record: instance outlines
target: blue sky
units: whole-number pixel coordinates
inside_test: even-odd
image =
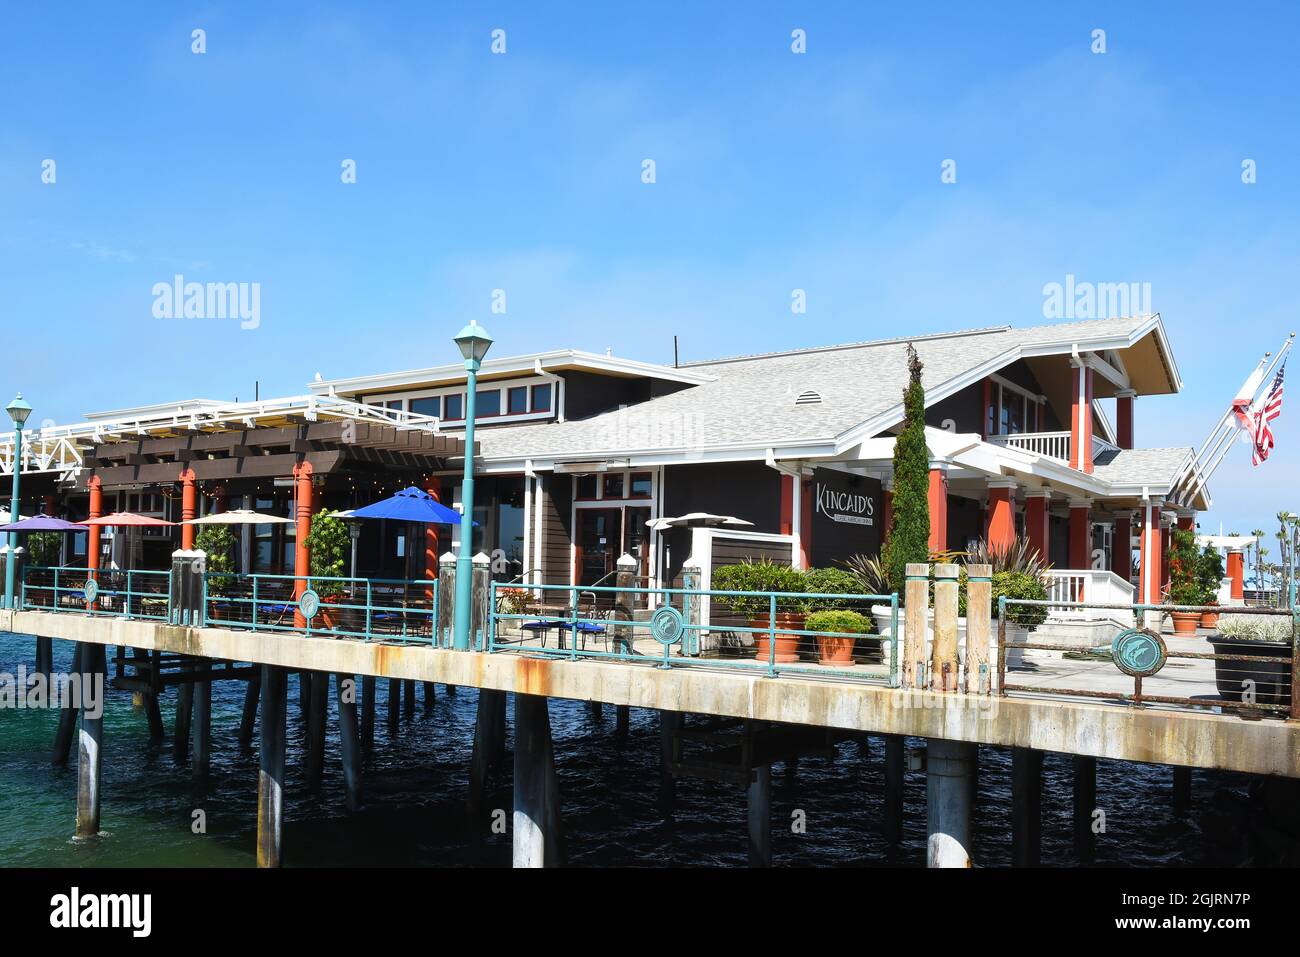
[[[306,380],[436,364],[454,357],[449,336],[472,316],[490,326],[502,355],[565,345],[669,362],[676,333],[685,359],[983,325],[1041,323],[1045,282],[1150,282],[1187,385],[1183,397],[1138,400],[1139,445],[1199,444],[1255,360],[1296,326],[1295,283],[1300,260],[1297,8],[1294,4],[926,4],[913,10],[857,3],[450,4],[277,4],[27,5],[0,11],[0,273],[5,344],[23,343],[23,361],[0,372],[0,391],[24,390],[41,419],[74,420],[87,411],[195,396],[223,398],[302,392]],[[1212,483],[1217,505],[1202,524],[1246,531],[1296,501],[1300,410],[1289,404],[1276,426],[1280,450],[1258,470],[1239,447]],[[155,319],[151,288],[179,273],[188,280],[261,283],[261,325]],[[793,288],[807,290],[807,315],[790,314]],[[507,314],[490,313],[492,289],[506,290]],[[491,30],[506,30],[506,55],[491,54]],[[790,32],[806,30],[807,53],[792,54]],[[957,183],[940,183],[943,160],[957,161]],[[357,183],[340,182],[342,160],[356,160]],[[1256,161],[1258,182],[1241,183],[1242,160]],[[1106,53],[1091,53],[1093,29],[1106,30]],[[193,29],[206,30],[206,53],[191,52]],[[53,158],[58,181],[41,183],[42,161]],[[657,182],[640,182],[645,158],[655,159]]]

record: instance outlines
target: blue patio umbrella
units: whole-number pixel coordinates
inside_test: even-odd
[[[409,487],[384,500],[351,511],[350,517],[396,520],[430,524],[446,524],[457,525],[461,523],[460,513],[440,503],[428,493],[415,487]]]
[[[0,526],[0,532],[13,532],[17,533],[32,532],[87,532],[86,526],[42,514],[26,518]]]

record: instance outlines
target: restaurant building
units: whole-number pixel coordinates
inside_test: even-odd
[[[688,560],[701,567],[706,587],[712,567],[747,557],[767,557],[799,567],[829,566],[856,554],[877,554],[891,524],[893,438],[902,426],[907,344],[914,345],[924,366],[932,551],[959,550],[982,538],[999,545],[1025,536],[1054,565],[1054,597],[1104,601],[1157,600],[1167,580],[1170,529],[1210,505],[1190,448],[1134,448],[1136,400],[1178,393],[1183,386],[1159,315],[1014,328],[1004,326],[667,365],[574,350],[485,359],[477,380],[475,549],[490,553],[497,580],[564,585],[610,584],[620,555],[634,556],[642,584],[676,585]],[[253,425],[277,432],[250,438],[248,421],[233,421],[229,405],[201,400],[113,413],[47,435],[46,452],[63,436],[83,460],[30,493],[52,495],[74,518],[89,482],[110,483],[129,498],[121,505],[173,516],[169,499],[186,494],[176,465],[190,465],[195,492],[222,508],[233,494],[260,512],[293,508],[295,467],[317,455],[318,501],[351,508],[414,483],[459,506],[466,375],[460,362],[437,367],[317,381]],[[399,529],[365,532],[360,574],[452,546],[433,529],[423,549]],[[88,424],[147,419],[172,414],[175,424],[166,430],[85,437]],[[291,545],[271,526],[247,558],[250,570],[274,568]],[[749,524],[660,528],[656,521],[695,512],[729,516]],[[192,422],[197,422],[227,463],[200,476]],[[366,422],[365,449],[313,423]]]

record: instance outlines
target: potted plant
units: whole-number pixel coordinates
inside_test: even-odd
[[[1291,700],[1291,678],[1289,662],[1285,660],[1252,662],[1241,660],[1241,656],[1286,659],[1293,653],[1290,616],[1227,614],[1218,615],[1217,634],[1208,637],[1216,655],[1234,656],[1226,659],[1215,658],[1216,688],[1225,700],[1268,705],[1289,705]]]
[[[1222,556],[1213,545],[1207,544],[1199,557],[1197,569],[1202,593],[1202,604],[1218,606],[1218,591],[1225,574]],[[1204,628],[1216,628],[1219,615],[1218,611],[1202,611],[1200,625]]]
[[[338,624],[340,609],[328,607],[337,603],[344,590],[344,584],[341,580],[344,572],[344,558],[350,543],[350,537],[345,523],[327,512],[320,512],[312,517],[311,529],[306,542],[310,555],[310,586],[322,600],[317,616],[325,629],[334,630]]]
[[[868,634],[871,629],[871,620],[857,611],[841,608],[820,610],[808,614],[805,624],[806,630],[815,632],[821,664],[850,666],[854,663],[853,654],[857,636]]]
[[[207,579],[207,590],[210,597],[224,598],[231,593],[234,583],[233,573],[234,565],[233,555],[236,543],[233,533],[228,525],[202,525],[195,538],[195,548],[205,553],[204,568]],[[223,617],[228,609],[224,603],[212,610],[222,612],[213,617]]]
[[[1202,603],[1203,595],[1198,576],[1198,556],[1193,531],[1186,529],[1175,529],[1173,533],[1173,544],[1170,551],[1170,601],[1174,606],[1183,605],[1195,606]],[[1171,611],[1175,635],[1194,635],[1202,617],[1199,611]]]
[[[748,621],[756,643],[755,658],[766,661],[772,652],[768,642],[775,626],[775,661],[781,664],[797,661],[802,636],[796,633],[804,629],[808,601],[804,599],[778,601],[774,622],[771,611],[771,601],[765,593],[778,592],[805,592],[806,581],[804,572],[763,559],[718,567],[712,573],[712,590],[756,593],[731,596],[719,596],[713,601],[729,605],[736,615]]]

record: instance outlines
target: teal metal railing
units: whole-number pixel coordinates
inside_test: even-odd
[[[488,634],[479,651],[538,653],[556,657],[654,662],[660,667],[720,667],[759,672],[769,676],[799,672],[880,681],[896,688],[899,683],[898,648],[892,637],[899,633],[898,594],[775,593],[671,588],[537,585],[526,588],[502,588],[492,583]],[[891,638],[885,655],[880,634],[808,629],[806,615],[813,610],[857,611],[870,620],[883,604]]]
[[[436,644],[440,597],[437,579],[409,580],[310,576],[305,579],[305,595],[299,596],[298,583],[304,580],[290,575],[205,572],[203,577],[202,622],[205,627],[247,628],[256,631],[299,631],[310,635]]]
[[[70,612],[133,619],[165,621],[169,619],[171,572],[167,570],[122,570],[64,566],[28,566],[24,571],[19,599],[22,610],[38,610],[56,612]]]

